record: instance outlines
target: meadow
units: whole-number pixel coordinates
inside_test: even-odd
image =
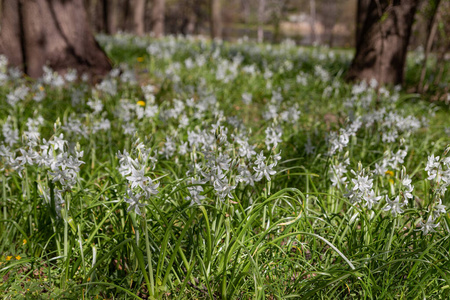
[[[39,80],[28,79],[16,69],[8,69],[6,58],[0,57],[0,182],[0,290],[5,299],[416,299],[448,299],[450,292],[450,217],[447,212],[450,180],[450,142],[449,94],[434,101],[400,87],[379,87],[376,81],[349,84],[343,80],[353,54],[348,50],[319,47],[300,48],[287,40],[280,45],[258,44],[243,39],[235,43],[213,42],[197,38],[171,37],[156,40],[125,35],[97,37],[116,66],[100,83],[90,87],[83,75],[70,71],[61,76],[48,68]],[[422,53],[411,52],[408,59],[407,84],[418,80]],[[450,83],[450,65],[446,65],[441,86],[431,88],[437,93]]]

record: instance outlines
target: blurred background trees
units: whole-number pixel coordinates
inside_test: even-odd
[[[375,78],[380,81],[394,84],[403,82],[403,68],[407,50],[418,49],[423,52],[423,59],[418,63],[422,65],[417,91],[424,92],[431,86],[429,77],[436,83],[442,73],[441,65],[437,63],[432,74],[427,74],[427,59],[433,52],[433,57],[439,60],[447,58],[450,50],[450,1],[446,0],[228,0],[28,0],[2,0],[0,7],[1,18],[0,39],[0,52],[9,54],[11,63],[25,62],[22,57],[28,50],[10,50],[24,48],[19,45],[30,37],[27,31],[36,33],[35,28],[39,27],[41,36],[52,31],[45,25],[48,20],[38,20],[46,15],[44,7],[71,7],[72,14],[57,11],[57,16],[49,15],[53,25],[64,24],[61,28],[76,28],[85,38],[77,38],[80,46],[64,49],[78,49],[80,61],[86,61],[88,54],[83,52],[82,48],[91,49],[87,52],[97,53],[95,42],[89,37],[88,28],[94,33],[114,34],[118,32],[126,32],[138,35],[152,34],[155,38],[170,34],[193,35],[200,35],[227,40],[235,40],[245,37],[258,41],[278,43],[287,38],[300,45],[326,45],[332,47],[356,48],[356,55],[348,75],[349,79],[362,79]],[[23,17],[22,10],[12,9],[14,5],[31,12],[29,16]],[[27,62],[24,68],[30,71],[38,68]],[[36,11],[25,9],[28,7],[40,7]],[[39,63],[49,59],[47,56],[42,56]],[[46,53],[40,48],[32,53]],[[88,44],[84,44],[83,40],[92,40]],[[39,74],[37,70],[29,74]],[[73,16],[80,16],[74,20]],[[60,59],[63,63],[67,59]]]

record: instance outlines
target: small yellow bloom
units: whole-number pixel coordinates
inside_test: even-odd
[[[143,62],[144,61],[144,57],[138,57],[137,60],[139,62]]]
[[[7,256],[6,259],[8,261],[9,261],[14,257],[12,256]]]
[[[19,260],[21,259],[21,256],[19,255],[15,257],[18,261]]]
[[[145,102],[141,100],[136,103],[141,106],[145,106]]]
[[[24,245],[28,242],[27,241],[25,238],[23,241],[23,245]]]
[[[384,173],[387,175],[394,176],[394,172],[389,170],[388,170]]]
[[[44,87],[40,85],[39,88],[40,91],[44,91]]]

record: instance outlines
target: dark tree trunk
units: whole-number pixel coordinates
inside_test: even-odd
[[[153,24],[152,29],[154,36],[158,38],[163,36],[164,34],[165,4],[165,0],[153,0],[152,17]]]
[[[43,66],[47,65],[57,72],[63,73],[69,68],[75,69],[80,73],[88,73],[94,81],[106,74],[111,68],[110,62],[94,38],[89,28],[86,12],[82,0],[29,0],[25,1],[19,0],[4,0],[4,15],[0,35],[0,51],[8,57],[10,64],[21,67],[24,72],[32,77],[39,77],[43,72]]]
[[[371,0],[358,0],[357,4],[356,21],[355,43],[355,47],[358,45],[364,23],[366,19],[368,10]]]
[[[106,31],[109,34],[115,34],[117,31],[117,19],[118,1],[116,0],[103,0],[104,16],[104,20]]]
[[[408,45],[415,13],[419,0],[398,0],[394,1],[384,0],[371,0],[366,17],[356,49],[356,53],[346,77],[350,80],[369,80],[373,78],[380,83],[397,84],[402,83],[407,50]]]
[[[210,0],[210,18],[211,38],[213,39],[218,38],[222,38],[222,31],[223,27],[222,22],[221,5],[220,0]]]

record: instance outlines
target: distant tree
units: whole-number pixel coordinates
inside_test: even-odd
[[[333,46],[334,39],[335,37],[334,32],[334,28],[337,23],[341,21],[345,6],[343,0],[322,0],[320,4],[317,9],[319,18],[318,18],[321,22],[324,28],[323,38],[321,39],[323,43],[327,43],[329,47]]]
[[[356,53],[347,75],[348,79],[353,80],[369,80],[373,78],[380,83],[397,84],[402,83],[403,79],[407,50],[415,13],[419,0],[371,0],[366,13],[367,13],[356,48]]]
[[[259,43],[262,43],[264,39],[264,30],[263,26],[266,18],[265,12],[266,6],[266,0],[258,0],[258,11],[257,9],[258,17],[258,22],[257,35],[257,39]]]
[[[117,32],[118,20],[118,0],[103,0],[104,6],[104,21],[106,29],[107,34],[114,34]]]
[[[356,23],[355,44],[355,46],[358,45],[361,34],[367,15],[367,14],[371,0],[358,0],[357,2]]]
[[[222,32],[223,28],[222,19],[221,4],[221,0],[210,0],[210,22],[211,38],[213,39],[218,38],[222,38]]]
[[[165,0],[153,0],[152,13],[152,25],[153,23],[152,30],[153,34],[158,38],[164,35],[164,31],[165,9]]]
[[[271,22],[273,26],[273,32],[272,41],[276,43],[279,42],[281,38],[280,25],[286,9],[287,1],[288,0],[273,0],[269,2],[269,8],[270,12]]]
[[[146,1],[144,0],[129,0],[128,5],[128,31],[136,34],[140,36],[144,35],[145,29],[144,25]]]
[[[425,79],[427,62],[429,54],[430,54],[433,43],[436,36],[438,24],[437,20],[439,8],[441,1],[439,0],[432,0],[428,3],[429,7],[428,21],[427,28],[427,39],[425,45],[424,60],[423,58],[422,68],[419,81],[417,88],[417,92],[423,92],[425,87],[423,85]]]
[[[18,66],[27,74],[33,77],[39,77],[43,72],[43,66],[47,65],[56,71],[64,73],[67,68],[75,69],[80,73],[88,73],[95,79],[104,75],[111,69],[111,64],[107,57],[96,41],[90,30],[86,12],[82,0],[3,0],[0,37],[0,53],[6,55],[11,65]]]
[[[310,8],[310,38],[311,44],[314,44],[316,40],[315,24],[316,18],[316,5],[315,0],[310,0],[309,6]]]

